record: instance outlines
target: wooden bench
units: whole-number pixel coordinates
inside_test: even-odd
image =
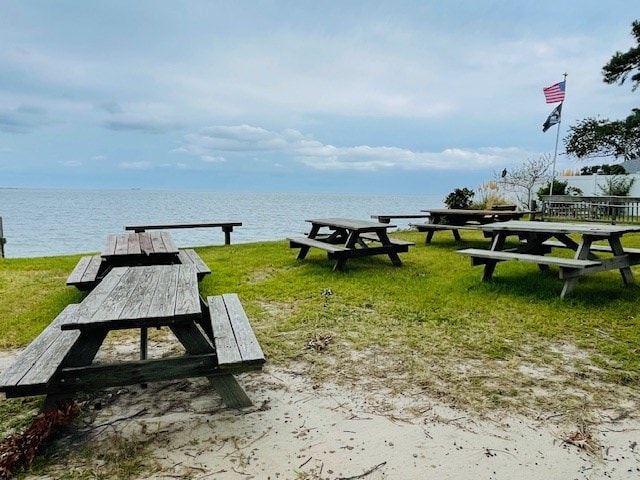
[[[609,245],[591,244],[589,248],[592,251],[608,253],[612,253],[612,249]],[[550,247],[557,248],[571,248],[561,242],[557,241],[548,240],[544,242],[543,241],[543,245]],[[633,255],[640,255],[640,248],[633,248],[623,247],[625,253]]]
[[[207,297],[210,324],[204,325],[204,329],[208,334],[214,345],[217,364],[215,379],[212,384],[227,406],[244,407],[253,404],[233,375],[239,373],[256,370],[260,370],[265,362],[264,354],[255,335],[237,294],[232,293]]]
[[[471,257],[473,266],[493,262],[513,260],[535,263],[541,265],[554,265],[566,269],[583,269],[587,267],[598,266],[601,262],[593,260],[586,260],[521,253],[470,248],[468,249],[458,250],[457,253]]]
[[[301,248],[304,246],[309,247],[313,247],[321,249],[334,254],[343,252],[347,252],[351,250],[343,246],[334,244],[319,240],[313,239],[306,237],[291,237],[287,239],[290,243],[290,248]]]
[[[412,246],[416,244],[414,242],[402,240],[391,237],[389,237],[389,240],[392,245],[403,246]],[[360,235],[360,238],[372,241],[379,241],[379,239],[377,235],[373,234],[367,234],[365,233]]]
[[[427,223],[423,224],[410,224],[414,227],[420,232],[427,232],[425,243],[427,244],[431,243],[433,236],[436,231],[451,231],[454,237],[455,241],[461,241],[461,238],[459,232],[460,229],[465,229],[476,230],[478,229],[476,224],[458,225],[440,224],[436,224]]]
[[[185,249],[183,250],[179,250],[178,257],[181,264],[189,264],[194,266],[199,281],[207,275],[212,273],[209,267],[193,249]]]
[[[225,245],[231,245],[231,233],[236,226],[242,226],[242,222],[207,222],[205,223],[194,223],[172,224],[133,225],[125,226],[125,230],[132,230],[135,232],[141,232],[153,229],[174,229],[197,228],[221,228],[225,235]]]
[[[39,336],[22,351],[15,359],[11,365],[0,374],[0,391],[4,392],[7,398],[22,396],[40,395],[48,393],[48,388],[55,376],[61,368],[70,350],[81,334],[78,330],[61,330],[60,325],[68,320],[77,310],[80,304],[70,304],[41,332]]]
[[[99,282],[101,277],[104,276],[106,267],[104,261],[100,255],[95,255],[93,256],[84,256],[80,259],[67,279],[66,284],[70,286],[74,286],[80,290],[90,290]]]

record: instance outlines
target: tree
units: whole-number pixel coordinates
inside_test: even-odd
[[[568,181],[562,181],[554,179],[553,182],[553,191],[552,189],[554,195],[566,195],[571,194],[580,195],[583,193],[581,189],[572,186],[568,186]],[[538,198],[542,200],[542,197],[550,194],[550,183],[544,187],[541,187],[537,192]]]
[[[579,121],[577,125],[570,127],[568,136],[564,140],[566,153],[579,159],[599,157],[608,157],[621,158],[625,160],[640,158],[640,109],[632,109],[632,113],[624,120],[597,119],[592,117]],[[633,92],[640,84],[640,21],[636,20],[632,24],[632,34],[635,38],[637,46],[631,48],[626,52],[616,52],[609,62],[602,69],[604,83],[623,85],[630,75]]]
[[[444,201],[448,208],[453,209],[464,209],[468,208],[471,204],[472,199],[476,192],[465,187],[466,188],[461,189],[457,188],[452,192],[448,194]]]
[[[532,203],[532,195],[534,186],[543,182],[548,182],[552,176],[549,173],[552,163],[552,158],[548,155],[543,155],[538,159],[529,159],[521,165],[510,171],[505,170],[500,175],[494,174],[494,180],[506,190],[514,194],[520,206],[527,209],[534,210]]]
[[[640,21],[637,20],[632,23],[632,34],[635,38],[638,46],[630,48],[626,53],[616,52],[610,61],[603,68],[603,74],[605,83],[611,84],[616,83],[623,85],[629,75],[635,70],[638,70],[630,76],[633,83],[632,92],[640,85]]]
[[[591,175],[599,174],[606,175],[624,175],[627,173],[623,165],[617,164],[612,165],[606,164],[601,165],[585,166],[580,169],[580,175],[586,176]]]

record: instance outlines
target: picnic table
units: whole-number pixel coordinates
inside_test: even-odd
[[[336,260],[333,270],[339,270],[343,269],[348,259],[352,258],[384,254],[388,255],[393,265],[398,266],[403,265],[397,253],[408,252],[408,247],[415,244],[403,240],[393,239],[388,236],[387,229],[396,227],[393,225],[366,221],[341,218],[327,218],[307,220],[313,226],[306,237],[289,237],[290,248],[300,248],[297,258],[301,260],[305,258],[311,247],[317,248],[327,251],[328,258]],[[332,233],[319,235],[322,228],[327,229]]]
[[[264,356],[237,296],[230,294],[208,297],[206,304],[200,300],[196,270],[192,265],[153,265],[155,266],[116,267],[78,304],[69,305],[0,377],[0,388],[8,397],[47,394],[49,403],[78,391],[92,391],[111,387],[203,376],[207,378],[228,406],[239,407],[252,404],[233,374],[262,368]],[[110,331],[129,329],[144,329],[168,327],[187,353],[183,356],[148,359],[146,352],[146,336],[141,336],[140,360],[132,361],[103,360],[98,364],[92,362]]]
[[[622,246],[621,238],[627,234],[640,232],[640,226],[630,226],[575,223],[534,222],[513,220],[482,225],[478,228],[494,236],[489,250],[472,248],[459,250],[458,253],[471,257],[472,265],[484,265],[482,280],[487,281],[491,279],[498,262],[512,260],[536,263],[543,271],[553,265],[559,267],[559,277],[565,280],[561,295],[561,299],[573,293],[580,277],[599,272],[611,270],[619,270],[625,285],[634,283],[634,279],[630,266],[640,264],[640,249],[627,248]],[[575,252],[573,258],[547,255],[555,248],[571,249]],[[505,248],[508,236],[517,236],[520,244],[514,248]],[[596,241],[607,241],[597,245]]]
[[[427,232],[425,243],[431,243],[433,236],[436,231],[451,231],[456,241],[461,241],[459,230],[464,229],[470,229],[477,230],[479,225],[482,225],[495,222],[501,222],[520,218],[530,212],[510,210],[458,209],[430,209],[421,211],[429,214],[429,223],[412,224],[419,232]]]
[[[224,221],[222,222],[205,222],[189,223],[167,224],[146,224],[132,225],[124,226],[125,230],[132,230],[135,232],[143,232],[147,230],[155,230],[159,229],[163,230],[172,229],[199,228],[221,228],[224,233],[225,245],[231,245],[231,234],[233,231],[234,227],[242,226],[242,222],[230,221]]]
[[[202,279],[204,275],[211,273],[210,269],[202,260],[193,249],[178,249],[170,233],[165,231],[155,231],[151,232],[132,232],[113,234],[109,234],[100,255],[83,256],[67,279],[67,285],[75,286],[82,290],[90,290],[106,275],[111,268],[119,266],[132,266],[170,264],[191,264],[197,268],[199,278]]]

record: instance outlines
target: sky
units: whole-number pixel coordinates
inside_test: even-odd
[[[0,188],[125,188],[251,192],[412,193],[445,194],[456,188],[476,188],[499,172],[555,152],[557,126],[543,133],[541,126],[556,105],[546,103],[541,89],[561,81],[567,73],[556,168],[577,170],[585,164],[564,156],[563,140],[570,126],[587,117],[622,119],[638,106],[639,90],[603,83],[601,70],[616,51],[626,51],[634,45],[630,24],[640,17],[640,6],[629,0],[501,1],[251,0],[207,1],[77,0],[0,0]]]

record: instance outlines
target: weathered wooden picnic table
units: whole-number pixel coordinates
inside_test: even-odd
[[[233,375],[245,371],[260,369],[265,360],[264,356],[237,296],[230,294],[208,297],[205,304],[199,296],[196,270],[190,265],[156,265],[135,267],[114,267],[80,304],[69,305],[0,377],[0,389],[9,397],[47,394],[49,403],[78,391],[93,391],[110,387],[203,376],[207,378],[228,406],[239,407],[250,405],[250,400]],[[141,337],[141,359],[136,361],[103,360],[98,365],[92,362],[110,331],[169,327],[186,352],[183,356],[148,359],[146,353],[146,337]]]
[[[460,254],[470,256],[472,265],[484,265],[482,280],[487,281],[491,279],[498,262],[512,260],[536,263],[540,269],[548,269],[550,265],[559,267],[559,277],[565,281],[561,294],[562,299],[573,292],[580,277],[599,272],[618,269],[625,284],[633,284],[634,280],[630,266],[640,264],[640,249],[624,248],[620,239],[627,234],[640,232],[640,226],[628,226],[597,224],[518,221],[514,220],[483,225],[478,228],[494,236],[489,250],[474,248],[459,250]],[[554,248],[565,248],[575,251],[573,258],[546,255]],[[517,236],[520,242],[517,247],[504,249],[508,236]],[[594,243],[601,240],[606,241],[607,245]],[[579,238],[574,240],[570,235]]]
[[[172,264],[190,264],[197,268],[199,280],[211,272],[209,268],[193,249],[178,249],[170,233],[165,231],[155,231],[153,232],[131,232],[108,235],[100,255],[93,255],[83,256],[67,279],[67,285],[74,286],[82,290],[90,290],[106,275],[111,268],[118,266],[130,266]]]
[[[425,243],[431,243],[433,236],[436,231],[451,231],[456,241],[461,241],[459,230],[464,229],[478,230],[478,226],[490,223],[506,221],[520,218],[529,212],[510,210],[493,210],[471,209],[430,209],[421,211],[429,214],[429,223],[412,224],[419,232],[427,232]]]
[[[393,265],[402,266],[398,253],[407,252],[409,247],[414,243],[388,237],[387,229],[395,227],[395,225],[366,221],[340,218],[305,220],[313,226],[306,237],[289,237],[290,248],[300,248],[297,258],[301,260],[305,258],[311,247],[318,248],[327,251],[328,258],[336,260],[333,270],[343,269],[348,259],[352,258],[384,254],[388,255]],[[320,230],[324,228],[330,229],[331,234],[320,235]]]

